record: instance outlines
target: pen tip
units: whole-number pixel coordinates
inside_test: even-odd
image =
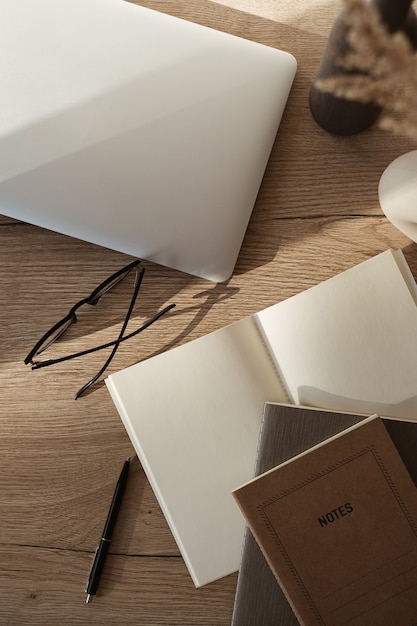
[[[92,599],[92,598],[91,594],[87,594],[86,601],[86,603],[90,603]]]

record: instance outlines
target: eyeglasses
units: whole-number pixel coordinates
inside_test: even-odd
[[[145,271],[143,267],[138,271],[140,260],[135,260],[113,274],[105,280],[87,297],[76,303],[70,310],[67,315],[54,325],[42,336],[29,353],[24,360],[24,364],[31,364],[33,370],[83,356],[112,346],[112,351],[100,371],[76,393],[75,400],[84,394],[100,377],[110,364],[119,346],[122,342],[135,336],[150,326],[166,313],[177,305],[170,304],[144,323],[141,327],[127,335],[124,334],[135,304],[142,282]],[[69,328],[73,324],[77,322],[77,311],[85,304],[95,306],[101,298],[129,275],[134,268],[136,272],[134,288],[130,304],[121,329],[116,340],[82,351],[54,359],[43,361],[35,361],[34,358],[42,353],[60,338]]]

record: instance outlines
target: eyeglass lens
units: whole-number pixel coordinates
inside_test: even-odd
[[[47,349],[65,333],[72,324],[76,322],[76,317],[74,313],[74,316],[70,318],[66,321],[47,337],[47,339],[40,346],[36,351],[35,356],[43,353]]]

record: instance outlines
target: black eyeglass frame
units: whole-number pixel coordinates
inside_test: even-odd
[[[40,339],[25,359],[25,364],[31,364],[33,369],[44,367],[82,356],[100,350],[113,346],[113,350],[98,373],[76,393],[75,399],[79,398],[87,389],[95,383],[109,365],[121,343],[145,330],[167,312],[176,306],[175,304],[168,305],[143,324],[140,328],[125,336],[124,334],[135,304],[142,282],[145,270],[142,266],[140,273],[137,268],[141,260],[135,260],[100,283],[89,296],[76,303],[70,310],[68,314],[48,330]],[[45,350],[64,334],[72,324],[77,322],[76,311],[84,304],[96,305],[100,298],[107,293],[130,273],[136,267],[136,275],[134,289],[129,307],[117,339],[102,345],[62,357],[41,362],[34,362],[32,358]],[[52,341],[46,341],[53,336]],[[62,330],[59,330],[62,325]]]
[[[84,305],[87,304],[94,306],[98,303],[102,296],[107,293],[124,279],[135,268],[140,264],[140,260],[135,260],[110,276],[101,283],[92,291],[90,295],[82,299],[72,306],[67,315],[55,324],[42,336],[29,353],[24,360],[24,364],[38,365],[32,361],[35,356],[42,353],[63,335],[71,325],[77,322],[76,311]],[[56,333],[52,340],[47,340],[54,335]]]

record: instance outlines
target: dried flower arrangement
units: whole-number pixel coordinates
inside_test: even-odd
[[[402,31],[390,33],[381,20],[378,11],[373,5],[362,0],[345,0],[344,23],[346,28],[347,50],[339,54],[336,60],[338,65],[349,72],[316,81],[318,88],[340,98],[375,104],[384,109],[377,122],[380,127],[409,137],[417,141],[417,58],[409,40]]]

